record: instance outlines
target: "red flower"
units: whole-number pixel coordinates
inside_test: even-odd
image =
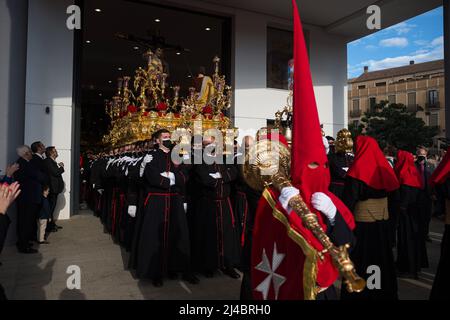
[[[143,114],[143,116],[148,116],[149,112],[147,111],[146,110]]]
[[[168,107],[166,103],[162,102],[161,102],[157,104],[156,109],[159,111],[164,111],[168,109]]]
[[[212,114],[213,112],[213,110],[211,106],[209,105],[208,105],[204,107],[202,111],[203,114]]]
[[[132,105],[129,105],[127,108],[128,112],[133,113],[137,112],[137,110],[138,110],[136,106]]]
[[[179,118],[182,116],[178,113],[175,113],[174,116],[175,118]]]

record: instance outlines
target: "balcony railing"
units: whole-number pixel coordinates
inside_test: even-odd
[[[353,110],[349,111],[349,116],[352,118],[359,118],[361,115],[361,110],[359,109],[355,110]]]
[[[427,102],[426,105],[426,109],[429,110],[433,110],[440,109],[440,102],[438,101],[434,102],[431,102],[433,103]]]

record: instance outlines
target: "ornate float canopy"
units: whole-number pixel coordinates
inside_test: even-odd
[[[232,88],[226,84],[224,75],[219,75],[219,65],[220,59],[215,56],[213,60],[215,73],[211,77],[204,75],[202,79],[201,89],[197,91],[195,87],[190,87],[188,97],[179,97],[180,86],[168,86],[167,79],[168,75],[164,71],[163,64],[157,50],[155,54],[149,49],[144,55],[147,61],[147,68],[139,67],[135,72],[133,82],[130,82],[131,77],[127,76],[118,79],[118,86],[116,95],[110,100],[105,100],[105,111],[111,120],[110,131],[103,138],[103,144],[110,146],[123,146],[139,141],[148,140],[155,131],[164,128],[172,132],[178,131],[179,135],[190,136],[195,132],[194,127],[204,132],[209,129],[220,129],[225,136],[232,131],[234,137],[237,137],[237,130],[230,127],[231,123],[229,118],[225,116],[225,112],[230,108],[232,99]],[[225,141],[225,143],[232,144],[233,141]]]

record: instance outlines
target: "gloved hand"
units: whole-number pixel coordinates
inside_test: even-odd
[[[175,184],[175,176],[173,172],[169,172],[168,177],[170,180],[170,186],[176,185]]]
[[[175,176],[173,172],[163,172],[159,174],[164,177],[169,179],[170,181],[170,186],[174,185],[175,183]]]
[[[215,179],[218,179],[222,178],[221,173],[219,172],[215,172],[217,173],[210,173],[209,175]]]
[[[321,192],[317,192],[312,195],[311,199],[311,203],[313,207],[317,210],[321,212],[327,217],[331,224],[332,225],[334,225],[335,218],[337,209],[336,208],[336,207],[330,198],[325,194]]]
[[[289,200],[293,197],[299,195],[299,189],[298,189],[294,187],[284,187],[281,191],[279,198],[279,200],[282,206],[286,211],[289,215],[292,209],[289,206]]]
[[[152,161],[153,157],[152,155],[148,154],[144,157],[144,158],[143,162],[148,163]]]
[[[103,194],[104,190],[105,189],[98,189],[97,191],[101,196]]]
[[[129,205],[131,206],[128,206],[128,214],[132,217],[134,218],[136,215],[137,207],[133,205]]]
[[[146,165],[153,160],[153,156],[149,154],[147,154],[144,158],[142,162],[141,163],[139,172],[139,176],[142,177],[144,173]]]

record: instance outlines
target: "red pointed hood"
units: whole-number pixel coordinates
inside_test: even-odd
[[[397,161],[394,167],[394,171],[395,171],[399,181],[401,185],[405,185],[418,188],[422,188],[422,183],[421,179],[420,174],[415,165],[413,155],[409,152],[403,150],[399,150],[397,156]]]
[[[294,70],[293,93],[293,122],[291,172],[293,184],[299,188],[306,203],[310,206],[311,195],[315,192],[327,192],[330,182],[330,175],[328,167],[328,160],[326,155],[322,137],[321,130],[310,70],[309,60],[306,48],[302,26],[297,6],[295,0],[293,0],[294,28]],[[316,167],[312,170],[311,166]]]
[[[449,147],[444,157],[437,167],[434,171],[430,178],[430,182],[428,182],[432,185],[439,184],[443,184],[450,175],[450,147]]]
[[[326,153],[321,130],[310,70],[309,59],[307,53],[303,31],[296,2],[292,0],[294,25],[294,42],[293,111],[293,124],[291,154],[291,172],[292,182],[300,191],[303,199],[311,211],[317,214],[319,222],[324,230],[326,230],[322,214],[313,209],[311,202],[311,196],[316,192],[323,192],[329,196],[352,231],[355,225],[353,215],[349,210],[338,198],[328,191],[330,183],[330,175]],[[338,273],[328,255],[327,260],[320,263],[317,278],[317,283],[324,287],[331,285],[337,279]],[[309,230],[304,230],[304,237],[319,250],[323,249]],[[300,219],[295,215],[290,215],[290,222],[297,228],[303,228]]]
[[[346,175],[364,182],[370,187],[379,190],[383,190],[390,192],[398,189],[400,185],[393,169],[382,152],[376,140],[372,137],[359,135],[357,138],[355,143],[356,147],[355,158],[353,163]]]

